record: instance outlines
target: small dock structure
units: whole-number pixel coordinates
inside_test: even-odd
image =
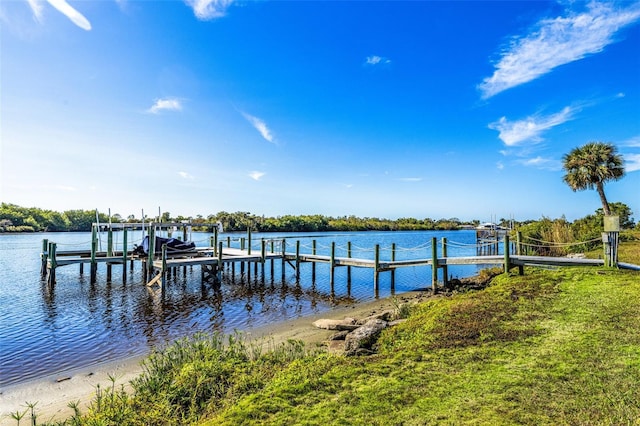
[[[319,254],[316,240],[303,250],[299,239],[293,244],[288,244],[287,239],[260,239],[257,245],[252,240],[251,230],[247,230],[247,236],[237,239],[238,247],[232,247],[231,236],[221,239],[216,226],[207,246],[175,251],[170,250],[166,244],[156,248],[158,234],[162,233],[171,238],[175,233],[178,239],[186,242],[191,228],[200,224],[184,223],[161,223],[135,224],[120,223],[107,225],[107,251],[99,251],[98,233],[103,225],[93,224],[90,250],[59,251],[55,242],[44,240],[42,250],[42,274],[50,285],[54,285],[57,268],[74,264],[79,265],[81,274],[85,264],[89,264],[92,282],[96,281],[97,265],[104,262],[107,266],[107,280],[111,281],[112,265],[122,265],[122,281],[126,281],[127,264],[132,270],[135,263],[142,264],[145,284],[164,289],[168,275],[186,267],[200,266],[203,282],[220,283],[224,271],[230,269],[233,275],[236,268],[251,275],[251,265],[256,275],[260,274],[263,281],[269,264],[272,279],[274,274],[274,262],[280,262],[283,282],[286,268],[290,266],[294,271],[299,282],[301,265],[311,263],[313,281],[316,275],[316,264],[329,264],[329,281],[333,292],[336,268],[347,267],[347,286],[351,280],[351,268],[367,268],[373,271],[373,290],[378,294],[380,273],[390,272],[392,290],[395,283],[395,272],[404,267],[429,266],[431,271],[431,284],[434,294],[438,291],[438,271],[441,270],[442,284],[446,286],[448,279],[448,267],[454,265],[482,265],[502,267],[505,272],[517,267],[520,274],[524,274],[524,266],[605,266],[605,260],[591,259],[524,255],[520,235],[512,243],[508,233],[503,232],[499,241],[494,237],[477,239],[476,246],[478,254],[474,256],[448,256],[447,248],[458,243],[432,238],[421,249],[422,253],[431,252],[426,256],[398,259],[399,249],[393,244],[383,250],[377,243],[372,250],[374,254],[369,258],[354,257],[351,242],[347,243],[346,255],[337,256],[336,242],[332,242],[327,254]],[[128,233],[132,230],[141,230],[148,239],[148,251],[128,250]],[[117,251],[113,242],[113,232],[121,233],[122,249]],[[491,245],[491,249],[486,250],[482,247]]]

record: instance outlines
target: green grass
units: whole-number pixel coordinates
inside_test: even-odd
[[[514,424],[640,424],[640,279],[637,273],[588,269],[564,269],[559,271],[527,271],[527,276],[500,276],[486,291],[429,301],[416,308],[407,322],[387,331],[380,339],[379,355],[363,358],[344,358],[324,354],[296,361],[278,374],[261,390],[244,396],[203,424],[291,424],[294,418],[296,424]]]
[[[411,308],[407,321],[382,333],[375,356],[347,358],[326,353],[307,353],[299,342],[289,342],[264,352],[260,346],[248,345],[237,335],[227,341],[218,335],[185,339],[148,359],[145,373],[133,383],[135,394],[129,395],[115,385],[101,391],[88,412],[68,420],[65,424],[104,425],[163,425],[167,424],[230,425],[254,424],[409,425],[438,424],[503,425],[640,425],[640,273],[602,268],[565,268],[551,271],[527,268],[525,276],[501,274],[485,290],[432,299]],[[626,253],[636,253],[637,247]]]

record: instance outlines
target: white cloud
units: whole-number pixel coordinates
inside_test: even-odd
[[[182,105],[179,99],[175,99],[168,98],[164,99],[157,99],[152,107],[146,111],[155,114],[165,110],[170,111],[178,111],[182,110]]]
[[[535,167],[540,169],[555,170],[561,170],[561,165],[559,161],[538,156],[538,157],[533,158],[526,160],[522,160],[521,163],[526,166]]]
[[[391,60],[387,58],[375,55],[371,56],[367,56],[365,64],[368,65],[373,65],[371,66],[379,65],[383,65],[391,63]]]
[[[499,131],[499,138],[508,146],[513,146],[520,145],[525,142],[529,142],[536,143],[542,140],[540,134],[549,129],[564,123],[572,119],[575,109],[570,107],[565,107],[561,112],[546,116],[533,116],[517,121],[512,122],[508,121],[506,117],[502,117],[497,121],[489,124],[488,128]]]
[[[640,170],[640,154],[625,154],[624,157],[625,171],[627,172],[631,172]]]
[[[269,129],[264,121],[256,117],[246,113],[241,112],[244,117],[261,135],[264,139],[271,143],[274,143],[274,138]]]
[[[257,181],[259,181],[266,173],[258,171],[251,171],[248,176]]]
[[[46,0],[49,4],[63,14],[76,25],[81,28],[88,31],[91,30],[91,24],[84,16],[66,2],[66,0]],[[40,0],[27,0],[36,21],[41,22],[43,14],[43,5],[44,1]]]
[[[628,147],[640,147],[640,135],[633,137],[621,143],[621,145]]]
[[[407,177],[405,178],[401,178],[397,179],[397,180],[405,182],[415,182],[422,181],[422,178],[420,177]]]
[[[235,1],[233,0],[185,0],[185,3],[192,8],[196,17],[201,20],[210,20],[223,17],[226,15],[226,11],[230,5]]]
[[[614,4],[591,2],[584,13],[570,13],[565,17],[541,20],[530,34],[520,37],[515,37],[502,54],[496,65],[494,74],[490,77],[485,78],[479,86],[483,99],[489,98],[503,91],[538,78],[559,66],[582,59],[588,55],[602,52],[607,45],[615,42],[613,35],[622,28],[640,19],[640,2],[626,9],[615,8]]]
[[[194,176],[186,172],[182,171],[178,172],[178,175],[184,179],[194,179]]]
[[[49,4],[55,8],[60,12],[66,16],[75,24],[79,27],[87,31],[91,30],[91,25],[89,21],[81,14],[64,0],[47,0]]]
[[[503,170],[504,168],[504,164],[502,162],[498,161],[496,164],[496,168],[499,170]]]
[[[34,17],[36,21],[40,22],[42,18],[43,1],[39,0],[27,0],[28,3],[33,13]]]

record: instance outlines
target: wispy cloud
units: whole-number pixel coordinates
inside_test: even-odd
[[[69,19],[76,25],[81,28],[88,31],[91,30],[91,24],[81,13],[68,4],[66,0],[47,0],[48,3]],[[43,8],[43,2],[39,0],[27,0],[36,20],[39,22],[42,20]]]
[[[504,168],[504,164],[500,161],[499,160],[496,164],[496,168],[499,170],[503,170]]]
[[[538,156],[538,157],[520,161],[520,163],[526,166],[533,167],[541,169],[550,170],[560,170],[562,167],[560,161],[552,159],[542,157]]]
[[[368,56],[365,61],[365,64],[368,65],[372,66],[379,65],[383,65],[390,64],[391,60],[387,58],[375,55],[371,55],[373,56]]]
[[[608,45],[616,41],[613,36],[620,29],[640,19],[640,3],[635,3],[629,8],[616,8],[613,3],[599,3],[594,1],[588,4],[585,12],[581,13],[569,12],[566,17],[541,20],[533,29],[531,33],[521,37],[515,37],[504,51],[495,66],[495,71],[491,77],[486,77],[479,86],[483,99],[489,98],[503,91],[535,79],[551,71],[558,66],[582,59],[588,55],[601,52]]]
[[[257,181],[258,181],[267,173],[263,172],[257,171],[251,171],[248,176]]]
[[[497,121],[489,124],[488,127],[499,132],[499,138],[508,146],[515,146],[520,145],[526,142],[537,143],[542,141],[541,133],[554,127],[564,123],[572,119],[576,109],[571,107],[565,107],[563,110],[557,113],[545,116],[531,116],[521,120],[510,122],[506,117],[502,117]]]
[[[625,154],[624,156],[624,160],[625,168],[626,172],[632,172],[640,170],[640,154]]]
[[[182,171],[178,172],[178,175],[184,179],[186,179],[190,180],[194,179],[194,176],[186,172]]]
[[[159,113],[163,111],[182,111],[182,104],[179,99],[171,98],[166,98],[164,99],[157,99],[153,106],[148,109],[147,112],[155,114]]]
[[[43,2],[40,0],[27,0],[28,3],[31,9],[35,19],[39,22],[42,20],[43,6]]]
[[[192,8],[196,17],[201,20],[209,20],[224,17],[228,8],[233,4],[234,0],[185,0],[185,3]]]
[[[399,181],[408,182],[418,182],[423,180],[423,178],[419,177],[406,177],[404,178],[400,178],[396,179]]]
[[[622,142],[621,145],[628,147],[640,147],[640,135],[639,135]]]
[[[251,115],[244,112],[240,112],[243,116],[261,135],[264,139],[271,143],[274,143],[274,139],[272,134],[265,122],[261,119]]]

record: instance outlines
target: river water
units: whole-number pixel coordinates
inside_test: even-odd
[[[126,281],[122,265],[114,265],[110,283],[106,279],[106,265],[99,263],[96,283],[90,283],[89,265],[85,265],[84,274],[80,274],[78,264],[57,268],[55,285],[51,288],[40,275],[40,252],[45,238],[58,244],[58,251],[90,248],[91,233],[38,233],[34,234],[0,234],[0,388],[69,370],[144,354],[177,338],[199,332],[246,330],[256,327],[329,310],[336,305],[366,301],[374,298],[372,269],[351,268],[351,287],[347,285],[347,268],[336,268],[334,291],[329,284],[329,265],[318,264],[313,282],[310,264],[302,264],[298,282],[293,268],[285,264],[284,281],[280,261],[275,261],[273,277],[269,262],[265,267],[265,280],[251,268],[251,276],[242,275],[239,267],[235,267],[235,276],[226,270],[220,288],[201,281],[200,266],[190,267],[169,278],[164,292],[146,287],[140,262],[131,270],[126,265]],[[351,243],[353,257],[373,259],[375,245],[380,244],[382,260],[390,260],[392,244],[396,243],[396,259],[431,258],[431,237],[448,238],[448,256],[475,256],[475,231],[418,231],[411,232],[304,233],[293,234],[254,233],[251,240],[256,244],[261,238],[286,239],[287,251],[295,251],[296,241],[300,241],[301,253],[311,253],[311,240],[316,240],[317,254],[329,254],[332,241],[336,243],[336,256],[346,256],[347,241]],[[394,294],[431,287],[431,267],[401,268],[396,272]],[[462,277],[477,273],[479,266],[449,267],[449,276]],[[381,272],[379,298],[391,295],[390,272]],[[194,233],[189,236],[199,246],[209,246],[210,233]],[[142,234],[129,232],[128,249],[141,242]],[[222,242],[230,237],[236,248],[244,234],[221,234]],[[116,249],[122,249],[119,233],[114,232]],[[106,251],[106,233],[101,238],[102,249]]]

